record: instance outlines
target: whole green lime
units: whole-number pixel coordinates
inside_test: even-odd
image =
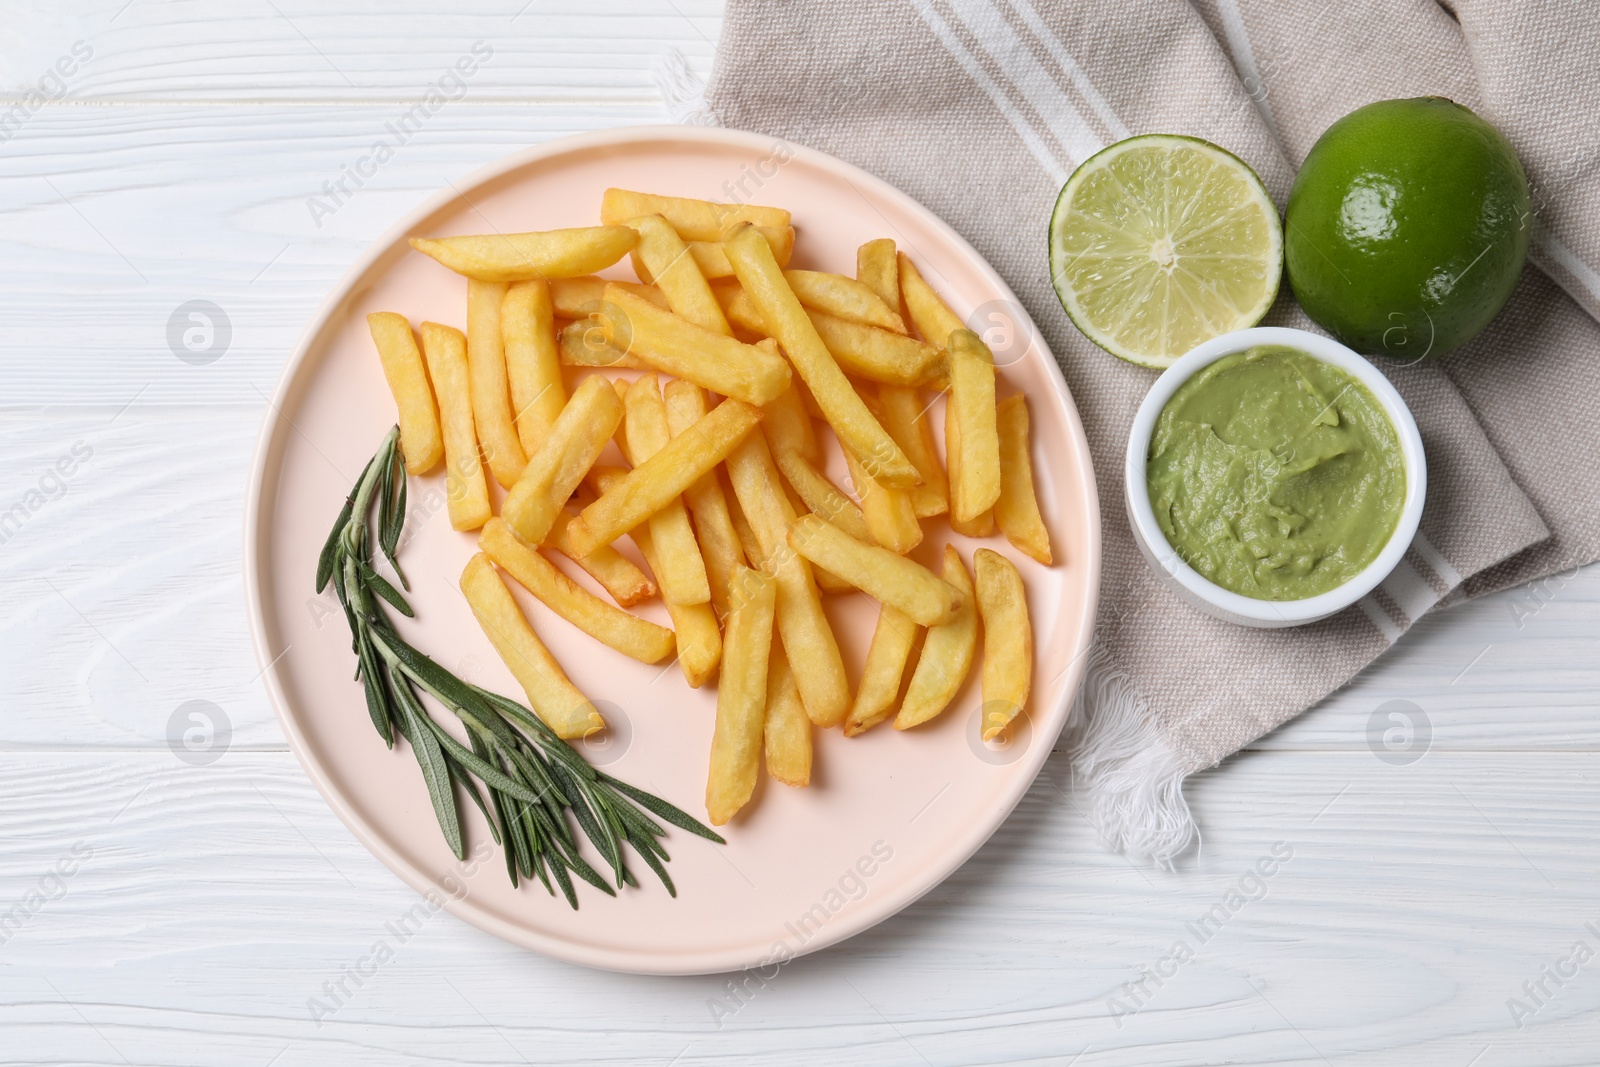
[[[1289,281],[1300,304],[1314,320],[1357,351],[1412,362],[1444,353],[1470,340],[1494,318],[1514,290],[1526,257],[1530,204],[1527,177],[1513,149],[1496,129],[1469,109],[1441,97],[1380,101],[1353,111],[1330,126],[1312,147],[1292,187],[1286,213],[1285,256]]]

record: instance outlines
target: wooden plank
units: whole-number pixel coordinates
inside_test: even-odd
[[[262,404],[309,318],[350,263],[409,208],[468,172],[526,146],[587,129],[662,121],[661,107],[496,107],[462,103],[444,107],[359,189],[352,184],[332,215],[314,214],[308,205],[366,155],[398,109],[364,106],[85,107],[41,112],[0,154],[0,176],[10,196],[0,247],[0,316],[9,326],[0,339],[0,363],[8,372],[4,405],[82,403],[121,405],[138,395],[140,404]],[[180,305],[198,298],[219,305],[232,328],[226,352],[203,366],[183,361],[168,344],[169,322]]]
[[[371,859],[329,813],[288,755],[231,753],[209,768],[186,767],[167,753],[0,754],[0,905],[22,899],[78,841],[91,854],[2,947],[0,1010],[8,1062],[254,1062],[346,1064],[469,1061],[479,1063],[825,1063],[847,1054],[865,1062],[962,1064],[1045,1061],[1096,1064],[1472,1062],[1511,1064],[1575,1063],[1600,1040],[1600,989],[1587,971],[1550,995],[1519,1032],[1505,1003],[1581,939],[1596,947],[1592,871],[1600,861],[1591,788],[1600,755],[1450,753],[1401,769],[1360,754],[1253,754],[1200,781],[1192,796],[1208,835],[1204,852],[1175,874],[1138,869],[1100,847],[1081,817],[1057,759],[992,842],[951,879],[901,915],[831,951],[791,964],[731,1002],[727,977],[645,980],[585,971],[511,948],[447,916],[412,912],[419,899]],[[318,1025],[312,1004],[383,940],[393,952]],[[1156,964],[1176,972],[1138,996],[1124,987]],[[1160,961],[1182,940],[1194,958],[1174,968]],[[1245,879],[1259,860],[1277,857],[1269,878]],[[402,941],[391,928],[409,916],[417,932]]]
[[[449,4],[414,0],[378,5],[347,5],[345,11],[299,0],[260,4],[239,0],[209,3],[201,13],[179,5],[108,0],[92,13],[57,11],[51,6],[8,12],[8,41],[3,47],[4,91],[15,100],[80,40],[92,54],[67,80],[68,100],[250,102],[255,101],[416,100],[477,44],[491,53],[464,82],[475,99],[652,102],[657,98],[649,65],[664,47],[677,48],[704,77],[722,21],[720,0],[674,0],[669,4],[625,0],[599,5],[572,0],[472,0]]]

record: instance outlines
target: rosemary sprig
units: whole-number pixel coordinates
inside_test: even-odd
[[[723,838],[672,804],[594,769],[526,706],[462,681],[404,640],[391,624],[385,606],[409,618],[414,615],[402,592],[375,570],[370,515],[377,512],[376,546],[406,591],[410,586],[395,556],[405,516],[406,478],[396,427],[389,431],[345,502],[319,556],[315,582],[319,594],[331,580],[348,622],[368,712],[379,735],[392,748],[396,733],[407,740],[416,756],[443,834],[458,859],[466,857],[455,787],[460,786],[485,816],[496,844],[503,846],[511,884],[536,877],[553,896],[558,887],[571,907],[578,908],[572,875],[608,893],[639,883],[628,867],[624,845],[636,852],[674,897],[677,892],[663,865],[669,858],[658,839],[666,833],[658,819],[721,844]],[[465,725],[467,744],[437,723],[421,699],[425,693]],[[604,860],[615,886],[580,855],[579,841],[567,819],[569,814]]]

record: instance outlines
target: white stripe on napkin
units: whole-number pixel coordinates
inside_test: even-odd
[[[971,33],[994,66],[1043,119],[1054,139],[1064,148],[1072,163],[1080,163],[1104,147],[1084,117],[1002,15],[988,0],[947,0],[951,9]]]
[[[1011,7],[1020,15],[1031,31],[1043,45],[1108,130],[1114,140],[1123,140],[1131,135],[1129,130],[1056,36],[1051,33],[1041,17],[1027,0],[1010,0]]]
[[[1236,69],[1247,93],[1275,138],[1281,145],[1282,141],[1268,98],[1267,89],[1257,64],[1238,0],[1218,0],[1218,10]]]
[[[951,28],[927,0],[917,0],[915,7],[918,14],[947,50],[1011,125],[1030,152],[1057,184],[1064,184],[1068,174],[1029,122],[1011,102],[1002,89],[986,74],[977,60],[961,43]]]

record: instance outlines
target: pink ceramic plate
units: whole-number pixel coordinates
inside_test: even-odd
[[[1083,669],[1096,603],[1100,561],[1098,504],[1083,431],[1058,369],[1006,285],[966,242],[920,205],[881,181],[832,157],[756,135],[693,126],[612,130],[553,142],[509,158],[457,183],[410,215],[357,262],[317,314],[283,376],[257,448],[246,522],[245,569],[255,648],[284,733],[323,796],[363,843],[417,891],[437,894],[453,914],[515,943],[589,966],[642,973],[706,973],[762,964],[836,943],[901,910],[950,874],[986,841],[1029,787],[1063,725]],[[1041,568],[995,537],[989,544],[1018,562],[1027,583],[1037,646],[1030,719],[1005,748],[977,740],[978,667],[951,709],[927,726],[901,734],[884,725],[857,739],[819,731],[812,786],[799,790],[764,780],[720,847],[676,830],[667,841],[679,895],[673,900],[635,860],[644,887],[611,899],[580,883],[577,913],[535,883],[514,890],[477,811],[465,802],[471,859],[460,865],[443,842],[412,754],[383,747],[366,714],[344,621],[330,595],[311,594],[317,552],[345,495],[395,415],[363,317],[380,309],[465,327],[465,281],[407,248],[407,236],[550,229],[596,223],[602,190],[612,185],[713,199],[771,203],[792,209],[799,235],[793,266],[854,274],[857,244],[875,237],[893,237],[960,315],[988,334],[1002,366],[1001,395],[1024,391],[1032,414],[1035,476],[1058,563]],[[517,590],[530,620],[577,685],[601,706],[613,729],[581,745],[592,761],[702,817],[715,691],[690,691],[676,666],[644,667],[594,642]],[[476,541],[449,528],[441,474],[411,481],[411,513],[399,557],[412,583],[417,620],[408,630],[423,649],[468,679],[521,700],[521,693],[477,626],[454,584]],[[828,598],[849,672],[859,677],[877,606],[854,596]],[[931,523],[915,557],[934,565],[951,535],[943,523]],[[658,601],[639,610],[667,623]],[[970,567],[974,542],[955,539]],[[846,476],[835,446],[832,474]]]

